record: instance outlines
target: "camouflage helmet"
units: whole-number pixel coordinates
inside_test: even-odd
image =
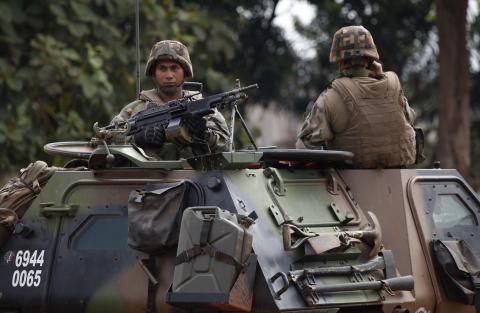
[[[379,56],[371,34],[364,26],[347,26],[340,28],[334,35],[329,60],[332,63],[338,63],[338,62],[356,57],[369,57],[375,60],[379,60]]]
[[[164,40],[156,43],[152,48],[146,65],[145,74],[147,76],[154,76],[154,72],[157,61],[162,60],[173,60],[177,62],[181,65],[183,69],[185,74],[185,78],[193,78],[193,70],[192,65],[187,47],[179,41],[169,40]]]

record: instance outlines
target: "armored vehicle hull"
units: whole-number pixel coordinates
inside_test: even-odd
[[[150,161],[132,147],[122,146],[92,149],[67,149],[60,143],[49,152],[88,160],[87,167],[56,172],[33,202],[12,236],[0,250],[0,312],[220,312],[229,311],[276,312],[474,312],[475,290],[465,280],[475,266],[480,206],[479,199],[455,170],[390,170],[354,170],[346,168],[345,161],[352,157],[348,152],[314,151],[232,152],[173,162]],[[452,262],[442,262],[442,252],[451,251],[454,257],[463,261],[463,277],[456,277]],[[189,210],[197,210],[199,227],[181,218],[196,219]],[[157,216],[146,223],[147,214],[135,219],[134,214],[143,214],[149,210]],[[185,292],[179,286],[187,282],[190,289]],[[154,204],[147,208],[147,198]]]

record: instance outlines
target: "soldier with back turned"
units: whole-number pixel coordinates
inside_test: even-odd
[[[306,147],[312,149],[325,149],[350,151],[354,153],[353,165],[357,168],[387,168],[404,167],[414,164],[421,156],[420,146],[422,141],[416,139],[416,132],[413,127],[415,112],[409,105],[401,86],[398,76],[393,72],[383,72],[379,59],[379,55],[370,32],[362,26],[349,26],[342,28],[335,33],[330,54],[330,62],[338,65],[341,76],[333,81],[329,87],[319,96],[305,120],[298,138],[297,147],[302,144]]]

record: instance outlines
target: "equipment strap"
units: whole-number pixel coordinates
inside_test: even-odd
[[[391,250],[383,250],[381,253],[385,263],[385,270],[384,268],[385,279],[387,279],[397,277],[396,268],[395,262],[393,254]]]
[[[243,269],[247,265],[239,263],[234,257],[223,252],[217,250],[216,248],[209,244],[208,240],[210,235],[210,231],[212,227],[214,219],[213,216],[209,218],[205,218],[201,229],[200,236],[199,245],[194,245],[193,247],[182,252],[175,258],[175,265],[177,265],[188,262],[194,258],[200,255],[205,255],[207,254],[214,259],[219,262],[225,263],[234,266],[239,271]]]
[[[200,235],[200,246],[205,246],[208,242],[211,226],[212,226],[213,218],[208,218],[210,219],[205,219],[203,224],[202,227]]]
[[[146,313],[155,313],[156,311],[156,296],[158,285],[159,284],[154,284],[151,279],[148,280],[147,299],[147,304]],[[155,276],[157,272],[155,256],[151,255],[150,254],[148,261],[148,265],[147,267],[150,272]]]
[[[202,254],[202,250],[204,250],[198,245],[196,245],[191,248],[186,250],[185,250],[178,255],[175,259],[175,265],[177,265],[188,262],[195,257]]]
[[[32,182],[32,186],[25,181],[22,177],[17,177],[19,183],[20,183],[30,190],[33,193],[31,194],[37,195],[41,192],[41,188],[39,183],[37,179]]]
[[[175,265],[177,265],[188,262],[194,258],[200,255],[208,255],[216,260],[216,261],[228,264],[234,266],[239,271],[243,269],[247,264],[242,264],[237,261],[234,257],[223,252],[219,251],[211,245],[207,244],[208,245],[202,246],[196,245],[193,247],[184,251],[178,255],[175,259]]]

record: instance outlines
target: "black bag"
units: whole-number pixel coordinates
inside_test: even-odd
[[[148,253],[156,253],[166,249],[177,245],[179,234],[182,215],[185,208],[194,205],[203,205],[203,199],[201,189],[194,183],[187,181],[177,181],[179,182],[156,184],[147,184],[143,190],[137,190],[130,193],[128,204],[128,217],[129,229],[128,244],[135,249]]]
[[[433,250],[440,274],[440,278],[443,284],[445,292],[448,298],[467,305],[476,305],[477,313],[480,308],[480,276],[480,259],[466,242],[462,240],[433,240]]]

